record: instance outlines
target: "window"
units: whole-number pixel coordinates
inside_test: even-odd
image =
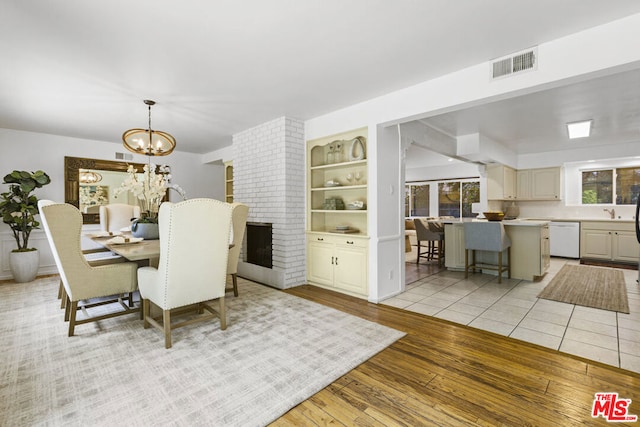
[[[472,203],[476,203],[480,201],[480,186],[478,181],[462,182],[464,181],[450,181],[439,183],[439,216],[452,216],[457,218],[464,217],[475,217],[472,213]]]
[[[430,189],[429,184],[420,184],[416,185],[412,184],[405,185],[405,217],[429,217],[429,195]]]
[[[629,167],[623,168],[582,171],[582,204],[607,204],[628,205],[635,204],[640,193],[640,167]]]

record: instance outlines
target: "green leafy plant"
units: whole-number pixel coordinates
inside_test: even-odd
[[[50,177],[44,172],[40,170],[35,172],[21,171],[15,170],[4,177],[4,184],[9,184],[9,191],[0,194],[0,214],[4,223],[9,225],[12,231],[18,247],[14,252],[23,252],[36,250],[33,248],[28,248],[28,242],[31,230],[39,228],[40,223],[35,219],[35,215],[38,214],[37,197],[32,194],[35,189],[43,187],[51,182]]]

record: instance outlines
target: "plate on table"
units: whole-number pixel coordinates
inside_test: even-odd
[[[114,232],[103,231],[99,232],[93,233],[86,235],[91,238],[110,237],[119,236],[123,234],[122,232],[118,231]]]
[[[110,244],[116,245],[129,244],[138,243],[144,240],[142,237],[130,237],[116,236],[105,243]]]

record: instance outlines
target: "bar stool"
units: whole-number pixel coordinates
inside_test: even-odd
[[[498,274],[498,283],[502,283],[502,273],[507,270],[508,278],[511,278],[511,260],[510,253],[511,241],[505,232],[504,225],[500,222],[465,222],[463,225],[464,229],[465,249],[465,279],[468,278],[469,269],[472,268],[474,273],[477,268],[483,269],[497,270]],[[476,250],[494,252],[498,252],[498,265],[482,263],[476,263]],[[503,251],[507,251],[508,264],[503,266]],[[469,253],[470,249],[472,253],[472,262],[469,264]]]
[[[418,251],[416,262],[418,264],[421,257],[430,261],[433,260],[437,260],[440,265],[444,259],[444,232],[430,230],[430,222],[417,218],[414,221],[416,232]],[[421,242],[427,241],[427,250],[424,252],[421,251]]]

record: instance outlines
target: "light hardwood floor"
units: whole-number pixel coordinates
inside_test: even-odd
[[[308,425],[375,425],[379,426],[462,425],[531,425],[542,426],[609,425],[604,419],[590,417],[595,392],[617,392],[621,398],[632,399],[629,414],[640,414],[640,375],[617,368],[488,332],[388,306],[372,304],[362,300],[307,285],[283,291],[406,332],[406,336],[294,408],[274,422],[273,426]]]

